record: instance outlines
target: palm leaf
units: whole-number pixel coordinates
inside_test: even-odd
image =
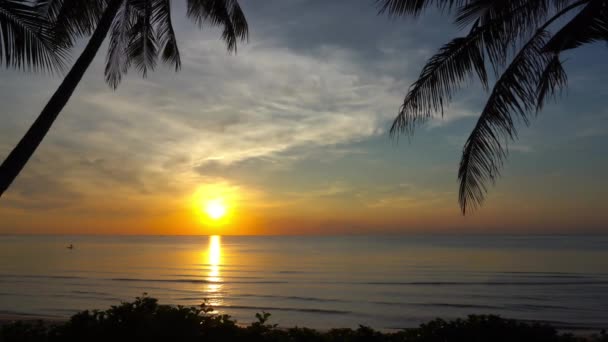
[[[465,145],[459,171],[460,188],[459,200],[463,213],[481,204],[487,192],[488,182],[494,182],[508,153],[507,143],[517,137],[516,122],[529,123],[530,113],[539,113],[548,98],[557,96],[566,85],[567,77],[559,57],[561,51],[599,40],[608,40],[608,0],[381,0],[377,0],[381,13],[386,12],[392,15],[418,15],[428,8],[434,7],[454,13],[456,24],[461,28],[471,27],[468,35],[451,41],[427,62],[418,79],[410,88],[389,131],[393,137],[400,132],[411,134],[418,123],[425,122],[437,112],[443,114],[444,104],[450,101],[453,94],[467,78],[472,78],[476,74],[487,88],[486,61],[496,74],[498,79],[474,129]],[[582,6],[587,6],[551,38],[545,30],[565,15]]]
[[[130,1],[136,17],[135,22],[132,26],[129,33],[130,39],[129,44],[127,49],[129,58],[141,74],[146,78],[148,70],[153,70],[156,66],[158,55],[158,47],[155,28],[152,22],[152,18],[153,10],[151,1],[148,0]]]
[[[390,133],[394,136],[399,132],[412,134],[416,125],[424,122],[438,112],[443,114],[444,104],[450,101],[453,94],[467,78],[471,77],[476,73],[485,88],[487,85],[487,80],[485,56],[489,58],[489,63],[498,76],[510,55],[510,51],[515,49],[517,39],[526,36],[527,29],[523,29],[522,25],[530,20],[525,18],[530,10],[530,6],[523,4],[515,7],[509,6],[508,11],[504,12],[492,19],[484,19],[485,24],[481,25],[482,18],[480,16],[473,25],[470,32],[466,37],[454,39],[443,47],[440,51],[427,62],[418,79],[410,88],[399,111],[390,129]],[[544,9],[536,10],[544,15]],[[484,3],[490,0],[479,0]],[[537,5],[535,5],[544,8],[544,5]]]
[[[480,25],[484,25],[495,20],[504,18],[514,12],[518,14],[517,18],[521,24],[536,25],[536,26],[546,18],[550,11],[555,9],[561,6],[561,2],[555,2],[555,0],[514,0],[506,1],[484,0],[470,0],[468,3],[458,8],[455,14],[456,19],[455,22],[460,26],[466,26],[480,19]]]
[[[482,40],[483,36],[479,30],[472,30],[468,36],[455,39],[441,48],[439,52],[430,59],[423,69],[418,79],[411,87],[390,130],[392,135],[401,132],[412,133],[414,128],[418,123],[423,122],[432,117],[434,112],[443,112],[444,102],[450,99],[453,93],[464,80],[476,73],[483,84],[487,85],[487,78],[482,47]]]
[[[170,0],[159,0],[154,3],[152,23],[157,27],[158,42],[161,50],[161,54],[163,62],[173,64],[177,72],[181,67],[181,60],[176,38],[171,18],[171,4]]]
[[[3,0],[0,4],[0,63],[8,67],[33,71],[46,70],[57,71],[64,67],[67,54],[65,50],[58,41],[51,33],[51,26],[49,21],[40,14],[42,5],[33,3],[29,1]]]
[[[229,9],[230,16],[237,39],[238,38],[241,40],[248,40],[248,24],[244,13],[237,0],[233,0],[230,5]]]
[[[487,192],[487,183],[495,181],[499,174],[502,164],[508,153],[507,146],[507,141],[515,138],[517,134],[516,126],[516,119],[528,125],[530,113],[539,108],[539,104],[543,102],[547,93],[554,94],[557,88],[566,84],[561,63],[552,56],[545,54],[542,50],[549,38],[548,32],[542,30],[537,32],[529,42],[525,44],[496,83],[475,127],[469,137],[465,145],[460,165],[458,176],[460,182],[459,201],[463,215],[470,208],[474,208],[481,204]]]
[[[126,73],[130,65],[130,59],[128,58],[129,34],[134,24],[134,19],[132,13],[131,6],[125,1],[120,8],[116,16],[111,29],[109,45],[106,59],[105,76],[106,82],[115,90],[122,79],[122,75]]]
[[[608,42],[608,0],[591,0],[579,13],[554,35],[545,47],[545,51],[548,51],[557,53],[566,50],[575,48],[585,44],[603,40]]]
[[[45,0],[45,6],[44,11],[53,24],[53,32],[55,36],[62,40],[66,46],[72,46],[77,39],[89,36],[94,31],[106,5],[107,1],[103,0]]]
[[[475,23],[483,30],[485,49],[491,65],[497,76],[503,70],[510,57],[518,52],[521,44],[525,44],[538,30],[550,15],[562,9],[564,0],[515,0],[505,1],[483,0],[473,0],[457,9],[455,24],[462,27]]]
[[[388,13],[389,15],[400,16],[408,15],[417,16],[421,14],[426,9],[433,6],[440,9],[446,9],[450,10],[454,7],[462,6],[471,0],[376,0],[376,3],[379,9],[379,13]]]
[[[562,89],[566,87],[567,81],[567,75],[564,69],[558,54],[554,54],[542,74],[538,83],[537,92],[537,101],[536,110],[537,112],[541,111],[548,97],[554,97],[560,93]]]
[[[193,20],[201,27],[206,23],[216,26],[223,26],[222,39],[226,41],[227,45],[229,51],[236,51],[238,40],[246,40],[248,36],[248,26],[242,11],[236,0],[188,0],[188,16]]]

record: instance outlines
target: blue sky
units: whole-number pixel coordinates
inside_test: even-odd
[[[28,166],[2,200],[0,211],[0,233],[79,233],[206,234],[221,229],[228,234],[274,234],[408,232],[541,233],[607,232],[608,161],[605,150],[608,145],[608,73],[606,44],[596,44],[565,55],[570,84],[561,101],[548,105],[530,127],[521,126],[519,139],[511,144],[509,159],[496,187],[492,188],[485,205],[468,217],[460,216],[457,201],[457,168],[462,148],[487,95],[475,82],[462,88],[443,116],[419,128],[412,139],[390,140],[387,131],[409,86],[414,81],[428,57],[452,37],[463,34],[450,24],[450,18],[434,13],[415,19],[378,17],[373,1],[271,1],[241,1],[250,26],[250,43],[240,45],[236,55],[228,54],[215,29],[200,30],[185,19],[181,2],[175,1],[174,17],[184,68],[178,73],[164,66],[143,79],[133,71],[114,92],[103,81],[105,51],[99,55],[61,116]],[[31,123],[61,80],[59,76],[29,74],[2,70],[1,98],[0,155],[5,157]],[[197,218],[196,209],[201,196],[226,198],[232,219],[219,229]]]

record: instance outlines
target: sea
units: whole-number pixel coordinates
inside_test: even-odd
[[[255,320],[255,312],[271,312],[270,322],[284,327],[303,326],[321,329],[366,326],[385,331],[413,327],[437,317],[446,319],[463,318],[471,314],[495,314],[508,318],[552,323],[560,329],[594,331],[608,327],[608,236],[498,236],[448,235],[426,236],[334,236],[328,237],[274,236],[28,236],[4,235],[0,237],[0,315],[32,317],[66,318],[81,310],[106,308],[142,295],[158,298],[161,304],[196,306],[205,303],[213,308],[215,313],[228,314],[244,325]]]

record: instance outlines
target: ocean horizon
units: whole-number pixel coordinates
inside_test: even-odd
[[[243,324],[254,321],[256,312],[271,312],[271,322],[284,326],[304,326],[321,329],[364,325],[383,330],[412,327],[437,317],[446,319],[464,317],[470,314],[497,314],[507,318],[547,322],[564,329],[599,330],[608,324],[608,235],[452,235],[242,236],[30,235],[0,235],[0,314],[18,316],[40,316],[62,319],[84,309],[103,309],[144,294],[157,298],[164,304],[196,306],[205,301],[218,313],[231,315]]]

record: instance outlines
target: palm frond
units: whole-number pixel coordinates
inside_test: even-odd
[[[469,2],[469,0],[375,0],[380,14],[385,13],[395,16],[403,16],[407,15],[418,16],[426,9],[430,7],[435,7],[443,10],[447,9],[449,10],[455,7],[461,6]]]
[[[437,112],[443,114],[444,106],[466,79],[472,78],[477,74],[483,86],[487,87],[486,68],[493,69],[498,79],[474,129],[465,144],[458,176],[460,183],[459,200],[463,214],[482,203],[487,192],[488,183],[495,181],[508,154],[508,142],[516,138],[518,121],[529,125],[530,115],[539,112],[549,98],[556,97],[566,85],[567,78],[559,56],[561,51],[595,41],[608,40],[608,0],[378,0],[379,12],[396,16],[405,15],[418,16],[425,10],[433,7],[453,12],[457,27],[470,29],[467,36],[455,39],[442,47],[438,53],[429,59],[416,82],[411,86],[390,129],[391,136],[401,133],[411,134],[417,124],[425,122]],[[560,19],[583,6],[586,7],[551,38],[546,30]]]
[[[135,21],[131,28],[129,33],[130,39],[128,49],[128,57],[143,76],[146,77],[148,70],[153,70],[156,66],[158,55],[158,43],[154,25],[152,23],[152,3],[148,0],[129,1],[133,9],[135,17]]]
[[[452,94],[464,80],[476,73],[484,86],[487,85],[487,75],[485,67],[481,31],[473,29],[468,36],[455,39],[441,48],[439,52],[430,59],[423,69],[418,79],[411,87],[390,130],[391,136],[401,132],[411,134],[416,125],[429,119],[435,111],[443,113],[444,103],[451,99]]]
[[[588,4],[571,20],[555,34],[545,47],[545,51],[557,53],[566,50],[575,48],[579,46],[597,41],[608,41],[608,0],[590,0]]]
[[[177,72],[181,66],[181,60],[171,16],[171,0],[125,0],[114,21],[110,37],[110,41],[105,70],[106,80],[111,87],[116,88],[124,75],[131,66],[135,66],[144,77],[156,67],[159,55],[163,62],[173,64]],[[247,22],[237,0],[189,0],[188,5],[188,16],[200,25],[209,24],[223,26],[222,38],[227,41],[229,50],[236,50],[237,39],[246,39],[248,34]]]
[[[541,30],[536,33],[528,43],[524,45],[496,83],[475,127],[469,137],[464,148],[458,175],[460,183],[459,196],[459,202],[464,215],[469,208],[474,208],[481,204],[487,192],[487,183],[495,181],[499,174],[502,164],[508,153],[507,141],[515,138],[517,134],[516,122],[520,121],[527,125],[529,121],[529,116],[538,106],[547,93],[554,93],[556,88],[565,84],[560,63],[558,65],[553,56],[545,54],[542,50],[549,38],[549,33]]]
[[[60,39],[67,46],[72,46],[77,39],[88,36],[93,32],[107,4],[107,0],[45,0],[44,12],[53,24],[53,34]]]
[[[63,69],[67,53],[51,32],[51,26],[47,18],[40,14],[42,5],[29,1],[9,0],[0,1],[0,63],[11,68],[36,71],[45,70],[57,71]]]
[[[528,12],[538,13],[541,18],[546,17],[545,4],[538,4],[549,0],[530,0],[536,3],[536,9],[531,8],[524,0],[516,0],[517,6],[508,6],[504,9],[498,10],[501,14],[494,14],[481,25],[482,18],[478,17],[467,36],[462,38],[456,38],[442,48],[435,56],[431,57],[423,69],[418,79],[410,88],[396,118],[391,127],[390,132],[393,137],[399,132],[411,134],[417,125],[424,122],[438,112],[443,114],[444,104],[450,101],[452,95],[466,79],[471,77],[476,73],[485,88],[487,87],[486,56],[495,73],[499,76],[501,70],[505,67],[511,55],[511,51],[516,49],[518,39],[529,38],[528,33],[540,19],[528,19]],[[494,4],[494,0],[478,0],[469,2],[469,4],[490,2]],[[465,4],[460,10],[469,6]]]
[[[171,16],[171,0],[159,0],[154,3],[152,22],[157,28],[158,41],[163,62],[175,65],[174,66],[176,71],[181,68],[181,59],[173,26]]]
[[[538,83],[537,92],[537,99],[536,112],[541,111],[548,97],[552,98],[559,94],[567,85],[567,75],[563,67],[562,63],[558,54],[554,54],[542,74]]]
[[[223,26],[222,39],[226,41],[227,45],[229,51],[236,51],[238,40],[246,40],[248,36],[248,25],[244,15],[237,1],[235,0],[188,0],[188,16],[197,23],[201,28],[206,22],[214,26]]]
[[[247,41],[249,36],[248,25],[245,15],[243,11],[238,2],[235,0],[231,3],[229,12],[230,16],[236,36],[241,40]]]
[[[510,57],[517,53],[522,44],[526,43],[538,30],[548,17],[563,7],[564,0],[515,0],[505,1],[483,0],[472,0],[467,4],[460,7],[455,15],[456,17],[455,23],[461,27],[467,26],[473,22],[483,30],[485,50],[495,74],[499,75],[506,65]]]
[[[122,79],[122,75],[127,73],[130,63],[130,58],[128,58],[128,50],[130,38],[129,34],[134,24],[134,18],[132,14],[131,7],[127,2],[123,2],[116,16],[111,29],[108,50],[106,58],[105,77],[106,82],[115,90]]]
[[[520,24],[537,25],[548,15],[550,11],[559,7],[561,3],[556,3],[555,0],[514,0],[506,1],[484,0],[470,0],[468,3],[458,8],[455,14],[456,19],[455,23],[463,28],[479,19],[482,26],[492,21],[504,19],[505,16],[511,16],[511,13],[518,13],[517,19]]]

